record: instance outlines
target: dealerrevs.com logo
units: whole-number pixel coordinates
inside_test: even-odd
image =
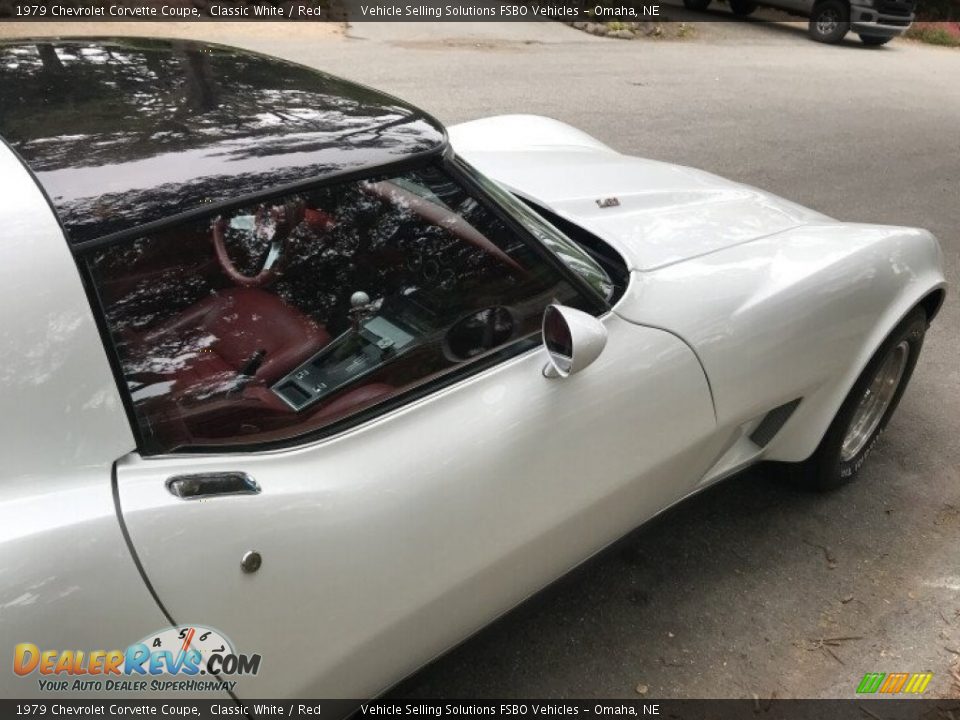
[[[222,678],[232,676],[255,675],[260,671],[261,655],[237,653],[229,639],[217,630],[197,625],[167,628],[121,650],[42,649],[32,642],[21,642],[14,647],[13,672],[20,677],[36,676],[41,691],[50,691],[212,691],[233,690],[238,681]]]

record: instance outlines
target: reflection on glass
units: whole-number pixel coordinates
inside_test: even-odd
[[[586,281],[606,301],[612,297],[615,287],[607,272],[574,242],[565,236],[561,231],[534,212],[510,193],[496,183],[477,171],[460,158],[458,164],[466,172],[517,219],[521,224],[544,244],[560,257],[563,262]]]
[[[430,167],[398,177],[380,177],[323,187],[199,221],[91,253],[87,258],[131,394],[147,452],[161,452],[191,446],[248,444],[290,438],[336,422],[506,347],[519,351],[538,341],[542,311],[551,301],[581,306],[576,292],[538,254],[440,168]]]
[[[128,229],[213,200],[233,198],[308,178],[379,164],[443,145],[443,132],[417,110],[377,92],[304,67],[238,50],[177,40],[98,39],[25,42],[0,45],[0,130],[35,172],[60,213],[72,241],[77,242]]]

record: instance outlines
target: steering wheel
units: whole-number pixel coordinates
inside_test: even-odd
[[[426,222],[444,229],[460,240],[479,248],[509,268],[525,277],[528,272],[515,260],[466,221],[454,211],[414,193],[390,181],[364,182],[360,187],[363,192],[395,205],[399,205],[408,208]]]
[[[273,282],[279,272],[286,240],[303,219],[304,209],[303,204],[291,201],[281,206],[268,207],[262,204],[255,213],[253,233],[256,237],[270,240],[270,245],[260,269],[255,275],[247,275],[240,271],[233,262],[227,249],[225,239],[228,222],[221,216],[216,218],[212,226],[212,234],[216,257],[221,268],[231,281],[241,287],[264,287]]]

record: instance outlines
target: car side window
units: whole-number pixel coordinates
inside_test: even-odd
[[[542,311],[551,301],[579,307],[586,303],[565,276],[507,223],[438,165],[394,177],[378,177],[329,185],[234,210],[91,251],[84,258],[107,325],[137,423],[142,451],[148,455],[192,448],[248,447],[285,441],[363,417],[429,383],[442,383],[484,366],[480,361],[523,351],[538,342]]]

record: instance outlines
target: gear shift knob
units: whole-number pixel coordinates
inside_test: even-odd
[[[370,298],[368,294],[362,291],[357,291],[352,294],[350,298],[350,303],[353,308],[359,308],[369,304],[370,302]]]

